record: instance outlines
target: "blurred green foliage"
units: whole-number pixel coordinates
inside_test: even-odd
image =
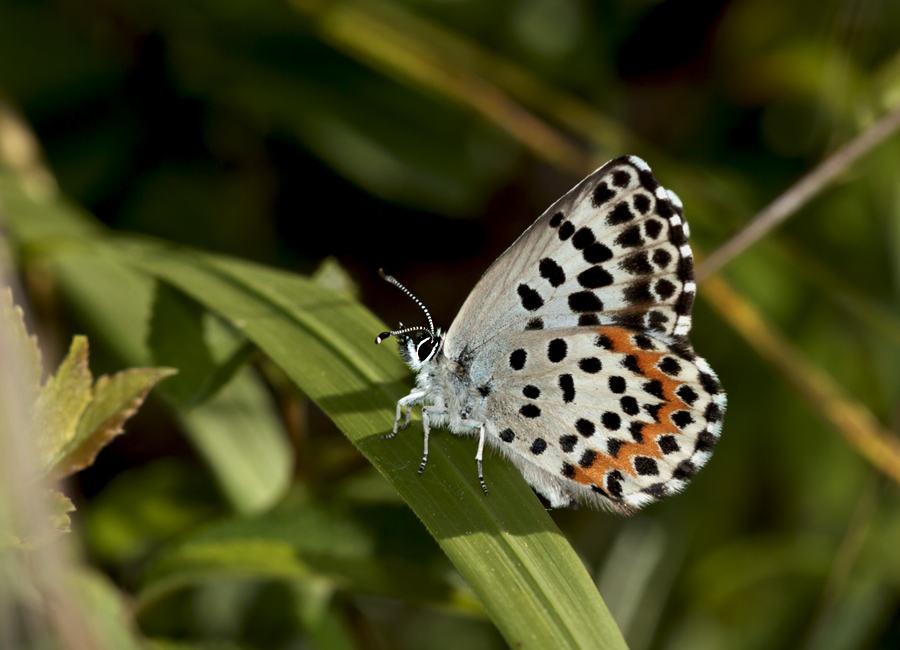
[[[360,404],[388,403],[411,382],[403,369],[340,339],[355,328],[377,334],[376,322],[342,301],[333,332],[317,316],[303,282],[238,268],[184,251],[183,244],[309,275],[328,257],[346,269],[340,301],[354,291],[386,322],[419,322],[415,306],[376,277],[381,265],[411,287],[445,328],[481,273],[538,214],[593,166],[624,152],[641,155],[684,201],[696,249],[711,251],[811,167],[896,106],[900,81],[900,3],[745,0],[588,3],[576,0],[267,2],[6,0],[0,4],[0,97],[28,121],[66,201],[42,212],[24,213],[11,175],[0,179],[0,212],[46,354],[59,356],[74,332],[90,335],[95,374],[148,364],[182,367],[110,447],[66,488],[74,502],[73,535],[85,555],[76,593],[117,617],[126,602],[135,625],[115,628],[135,644],[161,648],[498,648],[505,643],[472,592],[403,502],[409,502],[433,533],[442,513],[423,514],[433,477],[416,477],[418,430],[378,448]],[[713,459],[685,493],[626,520],[582,509],[550,513],[581,558],[632,650],[700,648],[900,648],[900,502],[896,482],[876,471],[823,415],[824,406],[805,399],[706,303],[701,284],[692,338],[730,392],[724,434]],[[900,143],[896,136],[871,153],[782,227],[725,267],[723,274],[792,344],[896,436],[900,427]],[[288,369],[280,359],[297,353],[273,335],[266,346],[236,324],[246,303],[179,283],[193,263],[199,270],[268,305],[266,316],[299,318],[313,342],[377,385],[375,397],[350,393],[330,402],[296,387],[298,375],[327,386],[353,385],[350,370],[303,357]],[[111,232],[160,238],[121,246],[135,264],[70,243]],[[505,494],[493,493],[471,521],[503,515]],[[447,442],[450,471],[456,458],[470,459],[474,446],[465,440]],[[466,540],[435,534],[457,567]],[[338,424],[389,478],[386,482],[331,422]],[[488,457],[486,472],[502,477],[504,460]],[[52,209],[81,214],[82,221],[53,217]]]

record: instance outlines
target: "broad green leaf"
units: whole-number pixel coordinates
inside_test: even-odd
[[[155,460],[117,475],[91,500],[90,507],[83,510],[84,524],[83,529],[89,554],[103,566],[135,566],[173,537],[205,524],[227,512],[227,505],[222,503],[216,487],[203,472],[198,472],[196,464],[187,461],[163,458]]]
[[[73,596],[78,599],[85,615],[89,631],[97,649],[104,648],[111,650],[143,650],[144,640],[135,628],[130,614],[119,590],[107,577],[99,572],[86,568],[73,571],[71,578]]]
[[[321,650],[353,650],[357,645],[338,609],[333,606],[334,589],[327,582],[310,580],[302,582],[295,582],[290,585],[296,606],[297,615],[304,629]]]
[[[209,462],[229,479],[221,482],[221,487],[237,511],[247,514],[259,512],[271,507],[287,490],[291,482],[293,466],[293,453],[283,423],[277,416],[277,409],[261,382],[249,368],[237,373],[226,386],[200,405],[181,413],[181,419],[191,434],[192,442]]]
[[[469,592],[450,587],[443,572],[443,565],[434,566],[430,559],[413,552],[402,539],[397,539],[388,531],[379,531],[351,511],[308,504],[290,504],[259,516],[228,520],[205,528],[161,553],[148,569],[137,605],[142,609],[176,589],[220,580],[224,577],[281,579],[311,585],[328,586],[332,589],[344,588],[422,602],[441,604],[469,613],[481,611]],[[389,552],[383,550],[384,545],[392,545]]]

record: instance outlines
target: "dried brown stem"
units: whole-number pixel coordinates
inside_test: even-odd
[[[814,169],[778,197],[751,220],[749,224],[702,262],[696,269],[697,281],[703,281],[797,211],[836,179],[861,157],[878,145],[900,128],[900,107],[881,119],[856,138],[827,158]]]

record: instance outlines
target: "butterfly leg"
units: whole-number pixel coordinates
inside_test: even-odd
[[[476,457],[478,473],[478,477],[482,488],[485,494],[489,496],[489,491],[486,485],[483,475],[482,463],[485,438],[485,425],[484,423],[472,420],[462,420],[465,425],[480,429],[479,436],[479,443]]]
[[[398,429],[404,429],[409,425],[412,405],[418,403],[425,395],[424,391],[414,391],[409,394],[397,402],[395,420],[392,433],[382,436],[383,440],[392,438],[398,433]],[[399,424],[402,417],[402,410],[404,406],[407,407],[406,418],[402,428]]]
[[[422,417],[424,437],[424,448],[423,457],[419,468],[418,473],[422,474],[427,464],[428,456],[428,448],[430,429],[430,423],[428,414],[429,410],[427,407],[423,407],[422,413]]]

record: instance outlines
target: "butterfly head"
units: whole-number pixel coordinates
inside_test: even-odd
[[[397,337],[400,356],[414,371],[418,371],[435,357],[442,345],[442,340],[439,329],[435,336],[423,329],[410,334],[401,334]]]
[[[409,296],[423,311],[428,321],[428,327],[403,327],[402,322],[399,329],[379,334],[376,338],[376,345],[393,336],[397,337],[401,358],[415,371],[419,370],[433,359],[441,349],[442,343],[442,334],[440,329],[435,329],[431,316],[427,309],[410,291],[391,276],[384,274],[383,270],[379,270],[381,277],[396,286]]]

